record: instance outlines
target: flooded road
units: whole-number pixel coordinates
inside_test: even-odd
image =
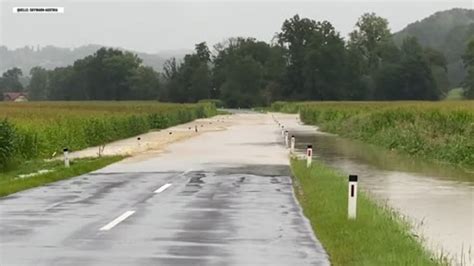
[[[225,117],[226,130],[212,130],[172,144],[164,150],[151,150],[126,159],[95,172],[17,193],[0,199],[0,265],[122,265],[193,265],[329,265],[328,255],[314,234],[309,222],[304,216],[294,194],[289,166],[288,151],[278,142],[279,132],[269,114],[241,113]]]
[[[296,148],[303,152],[308,144],[312,144],[314,157],[346,174],[359,174],[360,188],[374,195],[376,199],[383,201],[403,215],[415,226],[415,234],[425,238],[428,247],[438,254],[447,254],[454,259],[453,264],[458,265],[474,265],[474,173],[447,165],[431,163],[415,159],[363,143],[346,139],[330,134],[318,132],[315,127],[300,124],[295,115],[278,115],[279,119],[296,139]]]

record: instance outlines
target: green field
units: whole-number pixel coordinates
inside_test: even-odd
[[[129,137],[143,133],[153,129],[160,129],[216,114],[215,106],[211,104],[169,104],[154,102],[35,102],[33,103],[0,103],[0,154],[0,169],[6,169],[20,161],[41,158],[50,158],[59,153],[66,147],[73,151],[96,145],[102,145],[112,141]]]
[[[347,178],[323,165],[317,162],[308,169],[305,162],[292,160],[292,168],[294,179],[295,192],[299,201],[315,232],[330,257],[331,264],[344,266],[353,265],[443,265],[443,258],[434,258],[411,233],[409,224],[398,218],[397,214],[385,207],[374,202],[363,192],[358,192],[357,220],[347,220],[347,197],[348,193]]]
[[[317,125],[324,131],[337,134],[341,136],[360,140],[381,146],[391,150],[395,150],[415,156],[437,161],[459,165],[469,168],[474,168],[474,101],[415,102],[297,102],[293,103],[277,102],[272,105],[271,110],[280,112],[299,113],[302,121],[307,124]]]
[[[73,151],[96,145],[104,145],[109,142],[137,135],[155,129],[160,129],[191,121],[198,118],[208,117],[217,114],[215,105],[209,103],[195,104],[170,104],[154,102],[44,102],[22,103],[0,103],[0,197],[22,190],[89,172],[98,169],[124,158],[119,156],[73,160],[70,168],[64,168],[62,161],[46,161],[45,159],[51,158],[58,154],[66,147]],[[49,172],[24,178],[22,175],[36,173],[41,170],[48,170]]]

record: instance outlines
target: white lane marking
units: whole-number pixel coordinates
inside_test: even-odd
[[[156,193],[160,193],[164,191],[172,185],[173,184],[168,183],[162,186],[153,192]]]
[[[122,214],[122,215],[118,217],[114,220],[101,228],[100,227],[100,231],[107,231],[111,229],[135,213],[135,211],[126,211],[126,212]]]
[[[164,191],[169,188],[169,187],[173,185],[170,183],[168,183],[155,190],[154,193],[160,193]],[[193,170],[191,169],[189,169],[185,171],[178,176],[184,176]]]

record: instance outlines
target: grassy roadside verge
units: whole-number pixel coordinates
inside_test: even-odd
[[[294,184],[297,197],[317,236],[328,253],[332,265],[442,265],[439,259],[432,259],[430,253],[410,234],[410,226],[399,218],[393,211],[378,205],[365,194],[358,192],[358,208],[357,219],[352,221],[347,219],[347,183],[345,177],[331,169],[317,162],[313,164],[312,168],[308,169],[303,161],[292,160],[291,164],[294,178]]]
[[[71,168],[65,168],[62,161],[56,160],[52,161],[36,160],[26,162],[12,170],[0,172],[0,197],[6,196],[14,193],[20,191],[76,176],[96,170],[118,161],[124,158],[123,156],[110,156],[106,157],[77,159],[71,161]],[[22,178],[19,176],[34,173],[36,173],[41,170],[50,170],[50,172]]]

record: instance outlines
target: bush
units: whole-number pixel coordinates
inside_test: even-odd
[[[199,100],[198,103],[208,104],[212,104],[217,108],[224,108],[224,102],[222,100],[216,99],[202,99],[204,100]]]

